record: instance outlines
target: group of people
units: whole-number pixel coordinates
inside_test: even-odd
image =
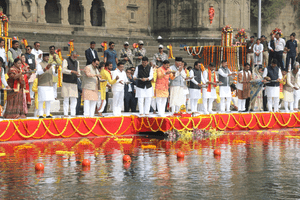
[[[287,56],[290,68],[281,66],[282,61],[273,56],[269,66],[263,68],[263,53],[259,39],[257,44],[247,45],[247,49],[253,52],[253,63],[249,52],[246,57],[250,59],[250,63],[244,64],[243,69],[237,73],[232,72],[228,69],[226,60],[222,60],[217,72],[214,63],[205,66],[199,61],[195,62],[193,68],[188,69],[186,64],[181,57],[175,57],[175,64],[171,66],[167,56],[163,51],[163,45],[159,45],[158,52],[149,60],[143,47],[143,41],[139,41],[138,46],[133,52],[129,49],[129,43],[125,42],[118,55],[114,48],[115,44],[110,42],[109,47],[104,53],[104,62],[100,62],[95,46],[95,42],[90,42],[90,48],[85,51],[86,65],[81,71],[77,58],[79,54],[74,50],[68,58],[61,60],[55,50],[55,46],[49,46],[49,53],[41,52],[39,42],[34,42],[34,48],[27,46],[25,54],[19,49],[19,41],[12,41],[12,47],[8,52],[8,60],[1,54],[5,42],[0,39],[0,66],[8,66],[1,69],[1,84],[6,93],[6,102],[4,118],[25,118],[31,105],[31,100],[35,100],[36,116],[51,118],[50,112],[51,102],[57,98],[57,87],[59,68],[61,64],[62,90],[64,117],[79,115],[79,109],[83,102],[84,117],[102,116],[107,105],[107,92],[111,89],[113,96],[112,110],[114,116],[120,116],[123,106],[125,112],[136,112],[138,104],[139,116],[148,116],[152,111],[162,117],[166,116],[166,111],[178,112],[182,106],[186,106],[190,103],[191,112],[195,114],[212,114],[216,112],[231,112],[232,108],[240,112],[249,111],[262,111],[267,109],[271,112],[279,112],[280,97],[284,103],[286,112],[298,110],[298,102],[300,98],[300,91],[299,64],[291,54]],[[297,47],[292,33],[291,38],[284,47],[287,52],[297,53],[297,48],[292,51],[292,47]],[[237,85],[232,85],[230,77],[238,76]],[[276,37],[274,41],[276,51],[281,40]],[[213,104],[214,100],[220,105],[213,112]],[[268,46],[272,47],[274,43],[270,42]],[[234,101],[236,95],[238,100]]]

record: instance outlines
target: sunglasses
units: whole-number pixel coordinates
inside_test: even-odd
[[[28,51],[32,49],[26,49]]]
[[[127,44],[123,45],[126,46],[130,46]]]

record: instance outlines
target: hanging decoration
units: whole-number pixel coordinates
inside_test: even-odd
[[[210,24],[212,24],[215,13],[215,11],[213,7],[213,4],[210,4],[210,7],[208,12],[209,14],[209,18]]]
[[[7,37],[8,35],[8,21],[9,21],[7,16],[4,14],[2,10],[0,10],[0,36],[3,37]]]
[[[169,49],[169,54],[168,59],[175,59],[173,55],[173,51],[172,46],[170,43],[167,47],[168,51]]]
[[[57,87],[62,87],[62,65],[60,65],[58,69],[58,82]],[[61,61],[62,60],[63,60],[61,52],[61,48],[60,48],[55,51],[58,55]]]
[[[238,39],[240,43],[244,43],[245,41],[248,37],[246,32],[245,29],[240,29],[236,35],[235,34],[235,39]]]
[[[233,30],[231,26],[228,25],[222,28],[222,35],[221,46],[232,46],[233,36]]]
[[[103,49],[103,55],[100,57],[104,57],[104,51],[108,50],[107,49],[107,41],[105,41],[101,43],[101,45]]]
[[[276,28],[273,30],[272,31],[270,34],[271,36],[276,34],[279,33],[281,34],[281,37],[285,37],[284,36],[281,29],[277,28]]]
[[[21,41],[25,48],[28,46],[28,43],[26,39],[24,37]]]
[[[71,52],[74,51],[74,39],[71,39],[68,44],[69,48],[70,46],[69,50],[69,54],[66,56],[71,56]]]

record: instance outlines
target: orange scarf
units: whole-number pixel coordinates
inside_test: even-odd
[[[212,73],[209,67],[208,72],[209,82],[211,82]],[[208,84],[207,92],[211,92],[211,84]],[[216,73],[214,73],[214,83],[216,83]],[[216,85],[213,86],[216,87]]]

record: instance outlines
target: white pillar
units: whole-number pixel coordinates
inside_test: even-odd
[[[258,38],[262,37],[261,36],[261,0],[258,0],[258,5],[259,9],[258,14]]]

